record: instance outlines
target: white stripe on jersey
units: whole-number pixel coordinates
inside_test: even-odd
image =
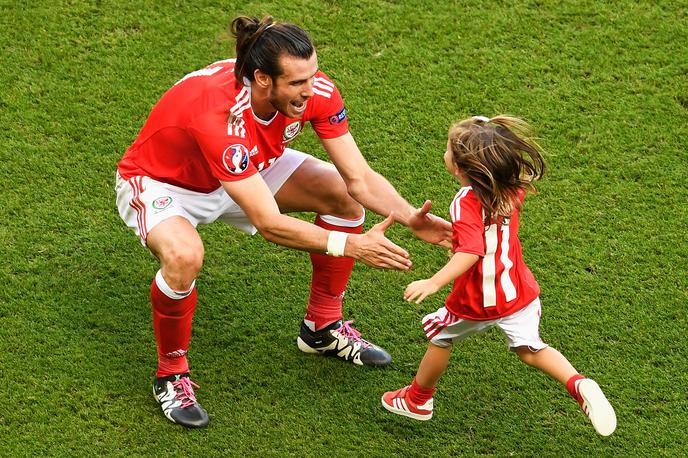
[[[318,95],[322,96],[326,98],[331,98],[331,93],[322,91],[317,89],[315,85],[313,87],[313,92]]]
[[[500,282],[505,295],[506,303],[516,299],[517,295],[514,284],[511,280],[509,273],[511,268],[513,267],[513,262],[508,258],[509,250],[509,241],[510,235],[509,220],[505,219],[501,228],[501,234],[502,238],[500,259],[504,267],[503,271],[500,278]]]
[[[191,72],[186,75],[174,84],[177,85],[186,80],[193,77],[204,76],[211,76],[223,69],[223,68],[219,66],[215,67],[205,68]]]
[[[325,86],[322,88],[330,91],[328,92],[332,92],[334,89],[334,84],[327,80],[327,79],[320,77],[314,77],[314,85],[316,85]]]
[[[483,297],[483,304],[484,308],[492,307],[496,306],[496,291],[495,278],[496,268],[495,255],[498,243],[497,224],[491,224],[485,233],[486,253],[482,260],[482,271],[483,277],[482,281]]]
[[[248,87],[244,86],[234,99],[238,102],[230,109],[230,113],[234,114],[234,115],[238,116],[245,110],[250,107],[250,96],[248,92]]]
[[[230,59],[226,59],[214,62],[214,63],[210,65],[213,65],[227,63],[234,63],[236,62],[236,58],[228,58]]]
[[[246,133],[245,126],[244,122],[242,118],[238,118],[234,121],[228,123],[228,130],[227,132],[229,136],[237,136],[245,139]]]
[[[459,190],[454,199],[450,208],[450,215],[453,223],[460,220],[460,200],[467,195],[467,193],[472,189],[469,185],[468,187],[464,187]]]

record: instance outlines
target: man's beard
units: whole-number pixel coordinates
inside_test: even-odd
[[[289,101],[284,102],[280,102],[278,98],[275,96],[271,95],[269,99],[270,104],[275,108],[278,112],[287,117],[290,117],[289,111]]]

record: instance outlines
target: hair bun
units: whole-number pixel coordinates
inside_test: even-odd
[[[236,35],[242,35],[251,34],[255,33],[258,29],[260,24],[260,20],[256,17],[240,16],[233,20],[231,26],[232,32]]]

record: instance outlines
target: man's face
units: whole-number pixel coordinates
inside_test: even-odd
[[[273,107],[285,116],[292,118],[298,118],[302,116],[306,108],[308,99],[313,96],[313,90],[314,76],[318,70],[317,57],[315,51],[309,59],[304,59],[287,55],[282,55],[279,59],[279,63],[283,73],[273,80],[269,95],[269,100]]]

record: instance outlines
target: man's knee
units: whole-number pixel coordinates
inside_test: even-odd
[[[199,238],[198,242],[176,241],[167,245],[164,250],[158,253],[164,278],[171,288],[178,291],[182,291],[188,289],[200,271],[202,267],[204,256],[204,248]]]
[[[364,210],[362,206],[347,194],[346,196],[332,203],[336,204],[329,213],[330,215],[344,218],[352,220],[361,218],[364,214]]]
[[[203,245],[196,246],[188,245],[173,246],[163,257],[165,257],[163,261],[166,266],[178,271],[190,272],[194,272],[194,277],[201,269],[204,256]]]
[[[356,201],[349,193],[343,180],[338,176],[327,186],[328,192],[323,198],[329,208],[327,214],[348,219],[357,219],[362,217],[364,213],[364,209],[361,204]]]

